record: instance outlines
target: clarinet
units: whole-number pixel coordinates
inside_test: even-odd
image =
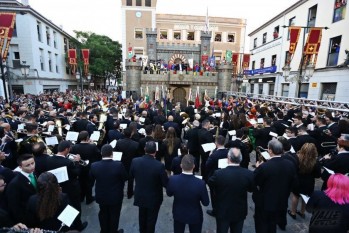
[[[30,233],[30,230],[32,229],[24,229],[16,230],[13,228],[0,228],[0,233]],[[41,232],[44,233],[60,233],[59,231],[45,230],[42,229]]]

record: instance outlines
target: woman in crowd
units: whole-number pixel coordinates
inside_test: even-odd
[[[288,214],[294,219],[296,219],[296,213],[303,218],[305,217],[305,203],[302,199],[301,206],[301,211],[297,210],[298,203],[300,195],[301,194],[309,196],[314,192],[315,184],[315,178],[319,178],[321,174],[321,167],[317,159],[318,154],[316,147],[313,143],[305,143],[302,147],[298,153],[299,164],[297,174],[298,172],[298,186],[293,189],[292,199],[291,210],[288,210]]]
[[[57,218],[64,209],[68,204],[68,197],[66,194],[62,193],[56,177],[52,173],[48,172],[43,172],[39,177],[37,181],[38,185],[38,193],[30,197],[27,206],[27,225],[30,227],[39,227],[43,229],[50,230],[59,230],[61,226],[61,222]],[[65,226],[61,231],[66,231],[68,230]]]
[[[173,158],[178,156],[178,150],[180,147],[181,142],[179,138],[176,136],[176,132],[174,128],[173,127],[169,127],[166,134],[166,138],[163,141],[161,149],[161,153],[164,155],[165,163],[165,169],[167,170],[168,174],[169,176],[171,172],[171,166]]]
[[[328,233],[332,232],[339,233],[347,233],[349,229],[349,177],[341,174],[332,174],[328,180],[327,185],[327,189],[324,191],[315,191],[311,196],[306,206],[307,211],[312,213],[312,217],[310,221],[309,229],[309,233]]]
[[[160,124],[156,124],[158,125],[155,125],[155,127],[153,131],[153,136],[154,140],[158,143],[158,148],[161,148],[163,140],[165,139],[165,134],[163,129],[161,125]],[[157,151],[159,152],[156,155],[156,159],[160,161],[161,161],[161,160],[163,156],[161,153],[161,151]]]
[[[187,145],[186,143],[182,143],[180,149],[180,155],[176,157],[172,160],[171,169],[173,175],[177,175],[182,173],[181,162],[183,157],[188,154],[188,150]]]

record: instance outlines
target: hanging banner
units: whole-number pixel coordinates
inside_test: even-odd
[[[320,28],[311,28],[308,34],[307,42],[306,43],[304,49],[304,54],[309,55],[318,54],[318,53],[320,46],[322,34],[322,29]]]
[[[128,49],[128,57],[129,59],[133,57],[133,50],[132,46],[129,46]]]
[[[226,62],[230,63],[232,60],[232,51],[230,50],[226,50]]]
[[[233,66],[237,66],[238,63],[239,53],[233,53],[232,56],[232,62]]]
[[[293,53],[294,55],[298,42],[301,29],[301,27],[295,27],[291,26],[293,27],[289,27],[290,40],[290,44],[289,51],[290,56],[292,56]]]
[[[89,57],[90,53],[89,49],[81,49],[83,59],[84,65],[84,72],[86,76],[88,75],[89,71]]]
[[[16,13],[0,12],[0,51],[3,61],[5,61],[7,57],[11,39],[13,34],[16,16]],[[6,43],[4,51],[3,52],[3,47],[5,43],[5,39],[6,41]]]
[[[250,54],[243,54],[243,59],[242,66],[244,70],[248,69],[249,67],[250,58]]]
[[[208,55],[202,55],[201,60],[202,58],[202,64],[205,65],[208,63]]]
[[[77,56],[76,49],[69,49],[68,52],[68,62],[71,68],[73,74],[75,74],[77,65]]]

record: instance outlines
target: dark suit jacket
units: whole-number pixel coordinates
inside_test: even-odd
[[[276,120],[278,121],[274,121],[272,124],[272,126],[275,128],[276,132],[274,132],[278,134],[278,136],[282,136],[283,135],[285,130],[287,127],[287,122],[283,120]]]
[[[4,180],[8,185],[12,179],[16,176],[16,173],[14,172],[10,169],[1,165],[0,166],[0,176],[1,174],[4,178]]]
[[[342,135],[340,135],[339,127],[337,123],[333,123],[332,125],[328,126],[328,130],[329,129],[331,133],[334,138],[338,138]]]
[[[197,224],[203,222],[203,215],[202,211],[201,202],[204,206],[208,206],[209,202],[208,194],[206,186],[204,181],[197,178],[193,175],[179,174],[181,175],[175,175],[170,177],[167,188],[167,196],[174,196],[173,209],[172,211],[174,220],[182,223],[191,224]]]
[[[120,139],[117,143],[115,149],[114,147],[114,151],[122,152],[122,158],[121,160],[127,171],[128,172],[129,172],[131,164],[131,163],[134,158],[139,156],[139,143],[129,138],[123,138],[125,139]]]
[[[35,170],[34,172],[37,177],[39,177],[41,173],[46,172],[48,170],[47,167],[47,161],[49,157],[49,155],[45,154],[41,154],[43,155],[38,155],[34,157],[35,163]]]
[[[188,146],[189,153],[198,152],[200,151],[200,147],[199,140],[198,136],[199,128],[195,127],[196,128],[189,129],[186,133],[184,137],[184,139],[188,140],[187,146]]]
[[[288,160],[281,157],[275,157],[262,164],[254,171],[254,175],[255,183],[257,187],[258,191],[254,192],[253,198],[255,205],[260,207],[265,211],[269,211],[273,212],[287,209],[288,203],[288,198],[292,189],[296,184],[296,171],[294,166],[291,161]]]
[[[236,166],[228,166],[227,168],[215,171],[215,173],[210,177],[208,182],[211,188],[215,191],[216,197],[216,218],[221,219],[225,219],[230,221],[239,221],[245,219],[247,215],[247,192],[251,192],[255,190],[253,172],[247,169]]]
[[[230,141],[224,146],[227,148],[234,148],[232,147],[238,148],[240,149],[242,156],[242,160],[240,164],[241,167],[248,168],[249,163],[250,161],[249,150],[248,146],[239,139],[234,140],[236,141]]]
[[[89,120],[86,126],[86,129],[85,130],[89,133],[90,137],[93,132],[98,130],[97,126],[91,122]]]
[[[294,149],[296,152],[300,150],[302,146],[306,143],[312,143],[316,145],[316,141],[312,136],[308,135],[299,135],[297,136],[298,144],[297,142],[298,148],[294,148]]]
[[[166,122],[163,126],[164,126],[164,130],[167,131],[169,127],[173,127],[175,130],[178,138],[179,136],[180,138],[180,132],[181,134],[180,130],[181,130],[179,125],[178,124],[178,123],[171,121]]]
[[[95,144],[87,143],[78,143],[80,144],[76,144],[71,148],[70,153],[75,154],[80,154],[82,160],[89,160],[89,165],[93,163],[94,162],[101,160],[101,155],[100,151],[96,145]]]
[[[23,175],[22,173],[18,173],[7,186],[6,191],[7,202],[9,211],[12,217],[15,221],[17,223],[22,222],[20,223],[25,223],[25,217],[26,207],[28,200],[30,196],[35,194],[36,192],[35,188],[33,186],[30,182],[28,178]]]
[[[80,132],[86,130],[87,124],[88,124],[88,120],[86,119],[81,119],[77,120],[77,121],[73,123],[73,128],[76,132]]]
[[[349,152],[345,152],[347,153],[342,153],[332,156],[331,159],[325,160],[323,162],[323,166],[335,172],[336,173],[345,174],[349,173]],[[327,181],[330,176],[330,174],[325,170],[324,170],[321,176],[324,181],[323,186],[323,190],[326,186],[327,188]]]
[[[221,159],[227,158],[228,150],[228,149],[223,148],[218,150],[216,148],[208,158],[206,162],[206,171],[209,178],[212,174],[213,176],[214,171],[218,170],[218,161]]]
[[[91,165],[90,174],[91,179],[93,185],[96,180],[95,192],[96,202],[103,205],[114,205],[122,202],[123,198],[123,192],[125,181],[129,178],[125,168],[121,162],[117,161],[113,161],[111,158],[107,160],[103,160],[96,162]]]
[[[254,129],[253,134],[254,138],[255,136],[256,141],[255,142],[257,148],[259,146],[263,148],[268,148],[268,143],[272,138],[273,137],[268,134],[271,132],[277,133],[276,132],[275,128],[271,127],[266,127],[264,128],[258,129]]]
[[[200,153],[203,157],[204,155],[208,156],[210,152],[207,152],[205,153],[201,145],[206,143],[210,143],[214,142],[213,134],[207,130],[203,128],[198,130],[198,137],[200,148]]]
[[[145,137],[140,139],[139,142],[139,153],[140,155],[144,155],[145,153],[144,149],[145,147],[146,142],[151,141],[155,141],[153,137],[151,136],[145,136]]]
[[[113,130],[109,130],[107,135],[108,141],[109,143],[113,141],[114,140],[118,140],[124,138],[124,136],[119,130],[111,129]]]
[[[130,175],[131,179],[135,179],[136,185],[135,183],[134,200],[134,205],[145,208],[154,208],[160,206],[163,200],[163,190],[162,188],[167,186],[168,178],[163,164],[150,155],[145,155],[138,158],[133,159],[130,170]]]

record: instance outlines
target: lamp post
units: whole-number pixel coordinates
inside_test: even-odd
[[[299,27],[303,29],[302,50],[300,65],[296,75],[291,79],[290,76],[291,72],[291,68],[289,62],[287,62],[285,66],[282,68],[283,72],[283,78],[284,76],[286,82],[292,81],[294,77],[297,85],[296,91],[297,89],[296,96],[296,97],[301,98],[300,91],[301,93],[301,84],[304,82],[308,82],[313,75],[315,71],[315,65],[312,63],[310,63],[305,66],[304,63],[305,56],[304,52],[305,40],[306,29],[316,28],[325,29],[325,30],[330,29],[327,27],[314,27],[302,26],[304,27]],[[284,25],[281,27],[285,28],[292,27]]]
[[[20,66],[21,72],[25,79],[26,78],[29,76],[30,66],[31,65],[26,65],[26,61],[22,61],[22,64]]]
[[[3,61],[2,56],[2,51],[0,51],[0,66],[2,78],[3,86],[4,94],[5,102],[9,103],[8,102],[8,97],[6,87],[6,83],[5,74]]]
[[[81,75],[79,71],[77,71],[76,74],[76,78],[79,82],[80,80],[80,86],[81,94],[83,94],[83,84]]]

